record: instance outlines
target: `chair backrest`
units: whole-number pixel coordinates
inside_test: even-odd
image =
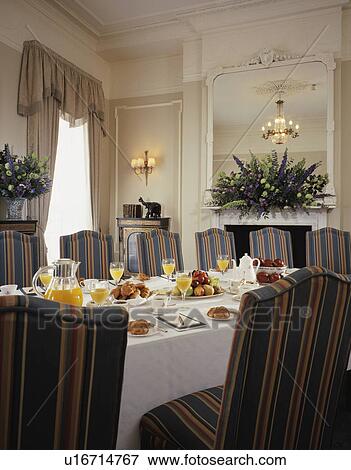
[[[349,232],[343,231],[329,227],[318,230],[309,232],[306,233],[306,266],[321,266],[341,274],[351,274],[351,237]]]
[[[106,279],[110,278],[109,265],[113,258],[113,239],[111,235],[104,235],[93,231],[85,230],[73,234],[60,237],[60,256],[63,258],[69,258],[81,263],[79,267],[77,275],[86,279],[91,278]]]
[[[39,266],[39,262],[38,237],[26,235],[15,231],[0,231],[0,285],[9,284],[16,284],[20,287],[27,287],[32,285],[32,278]]]
[[[197,268],[203,270],[208,270],[217,267],[217,258],[219,254],[228,255],[230,259],[236,258],[235,243],[233,232],[229,232],[216,228],[212,228],[205,231],[195,233],[195,238],[197,258]]]
[[[136,236],[137,244],[137,251],[139,272],[152,276],[159,276],[163,274],[162,263],[162,259],[167,258],[175,258],[176,270],[180,271],[184,269],[183,257],[180,237],[178,233],[174,233],[161,229],[157,229],[149,232],[141,233]]]
[[[351,334],[351,283],[346,276],[338,275],[318,266],[302,269],[270,286],[252,291],[244,295],[241,302],[241,312],[234,336],[228,367],[216,437],[216,448],[235,449],[313,449],[330,448],[334,422],[344,374],[346,370],[350,352]]]
[[[1,296],[0,301],[0,449],[114,449],[116,444],[127,335],[128,313],[119,307],[81,309],[36,298],[21,296]]]
[[[283,260],[288,267],[293,267],[293,255],[291,235],[290,232],[281,230],[274,227],[266,227],[257,231],[250,232],[249,238],[250,242],[250,253],[252,257],[260,257],[266,259],[273,259],[279,258]]]

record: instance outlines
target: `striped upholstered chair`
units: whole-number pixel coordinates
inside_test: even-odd
[[[128,314],[123,308],[81,309],[36,298],[23,296],[0,296],[0,350],[0,449],[114,449],[116,444],[127,335]]]
[[[0,231],[0,285],[9,284],[16,284],[21,287],[31,286],[34,273],[38,270],[39,265],[38,244],[38,238],[35,236],[31,236],[12,231]]]
[[[73,234],[60,237],[60,256],[63,258],[69,258],[81,263],[78,272],[78,276],[87,279],[91,278],[104,279],[110,278],[109,269],[109,265],[113,257],[113,239],[111,235],[104,235],[97,232],[85,230]]]
[[[252,257],[260,257],[266,259],[274,259],[279,258],[283,260],[288,267],[293,267],[293,255],[291,235],[290,232],[281,230],[274,227],[266,227],[261,230],[250,232],[249,238],[250,244],[250,253]]]
[[[196,232],[195,236],[197,259],[197,265],[198,269],[205,270],[216,268],[218,255],[228,255],[230,259],[236,258],[235,244],[233,232],[229,232],[216,228],[212,228],[202,232]]]
[[[167,258],[175,258],[176,270],[183,270],[184,268],[181,242],[179,234],[160,229],[156,229],[146,233],[141,233],[136,236],[138,263],[139,272],[152,276],[159,276],[163,274],[162,263],[162,259]]]
[[[309,232],[306,233],[306,266],[320,266],[325,267],[337,273],[346,274],[351,274],[351,236],[349,232],[343,231],[329,227],[318,230]]]
[[[351,343],[351,283],[346,276],[336,274],[323,268],[314,267],[302,269],[269,286],[246,293],[242,298],[238,324],[234,333],[225,385],[194,393],[161,405],[144,415],[141,421],[141,444],[144,449],[156,448],[183,449],[322,449],[331,448],[335,420],[343,377],[347,367]]]

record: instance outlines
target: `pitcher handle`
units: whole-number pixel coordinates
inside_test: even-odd
[[[39,270],[34,274],[32,282],[32,286],[36,294],[41,297],[44,298],[44,295],[39,291],[38,287],[38,283],[39,277],[42,273],[47,272],[51,269],[53,269],[55,268],[51,265],[47,266],[46,266],[39,268]]]
[[[253,263],[256,259],[257,263],[257,265],[255,265],[257,266],[253,265],[255,273],[257,273],[258,270],[260,266],[260,262],[259,258],[253,258]]]

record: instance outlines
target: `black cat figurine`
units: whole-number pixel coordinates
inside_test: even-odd
[[[147,212],[145,216],[147,218],[160,218],[161,216],[161,206],[159,203],[155,202],[145,202],[141,196],[138,201],[147,209]]]

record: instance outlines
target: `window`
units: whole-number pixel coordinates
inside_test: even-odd
[[[69,234],[82,230],[92,230],[92,220],[89,175],[89,158],[87,132],[87,124],[77,127],[69,127],[69,123],[60,118],[59,129],[58,144],[52,192],[45,238],[48,250],[48,259],[49,263],[59,258],[59,236]]]

